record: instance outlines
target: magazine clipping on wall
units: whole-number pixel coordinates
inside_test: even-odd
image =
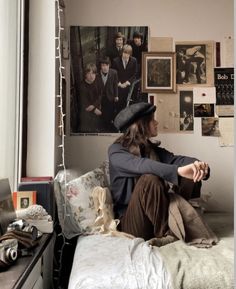
[[[70,135],[98,135],[114,133],[119,133],[113,124],[115,117],[121,110],[132,103],[141,102],[148,102],[148,94],[141,91],[142,53],[148,50],[148,27],[144,26],[70,26]]]
[[[234,115],[234,68],[215,68],[214,71],[214,77],[216,92],[216,105],[217,115],[221,117],[233,117]]]
[[[178,85],[191,86],[209,86],[213,85],[214,80],[213,75],[213,69],[214,41],[185,41],[181,42],[175,42],[176,60],[176,81]]]
[[[194,125],[193,110],[193,91],[191,90],[186,90],[184,91],[180,91],[180,131],[189,131],[193,132]]]

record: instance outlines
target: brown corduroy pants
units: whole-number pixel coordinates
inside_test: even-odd
[[[127,210],[120,220],[119,230],[133,235],[136,237],[140,237],[148,240],[154,237],[162,237],[170,232],[168,226],[168,209],[169,205],[168,192],[168,187],[163,180],[157,176],[149,174],[145,174],[139,178],[136,184],[129,203]],[[200,196],[201,183],[194,183],[190,180],[181,178],[180,186],[177,189],[177,193],[181,194],[186,199],[193,197]]]

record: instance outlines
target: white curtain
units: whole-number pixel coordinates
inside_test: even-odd
[[[10,182],[12,190],[15,191],[19,173],[19,153],[20,147],[19,145],[20,141],[19,136],[21,119],[20,121],[20,76],[21,48],[22,45],[20,40],[21,38],[22,24],[21,14],[22,0],[0,0],[0,178],[8,178]]]

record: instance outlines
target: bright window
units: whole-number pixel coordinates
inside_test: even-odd
[[[21,150],[20,145],[21,141],[20,137],[21,133],[21,82],[22,52],[22,30],[23,16],[22,9],[24,0],[0,0],[0,37],[1,41],[0,56],[0,119],[0,178],[8,178],[10,182],[12,191],[16,189],[20,173],[20,160]]]

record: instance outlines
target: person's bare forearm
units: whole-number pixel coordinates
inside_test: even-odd
[[[184,177],[188,179],[192,179],[194,182],[198,182],[204,179],[208,174],[209,167],[207,163],[205,162],[199,161],[195,161],[195,162],[178,168],[178,175],[182,177]]]

